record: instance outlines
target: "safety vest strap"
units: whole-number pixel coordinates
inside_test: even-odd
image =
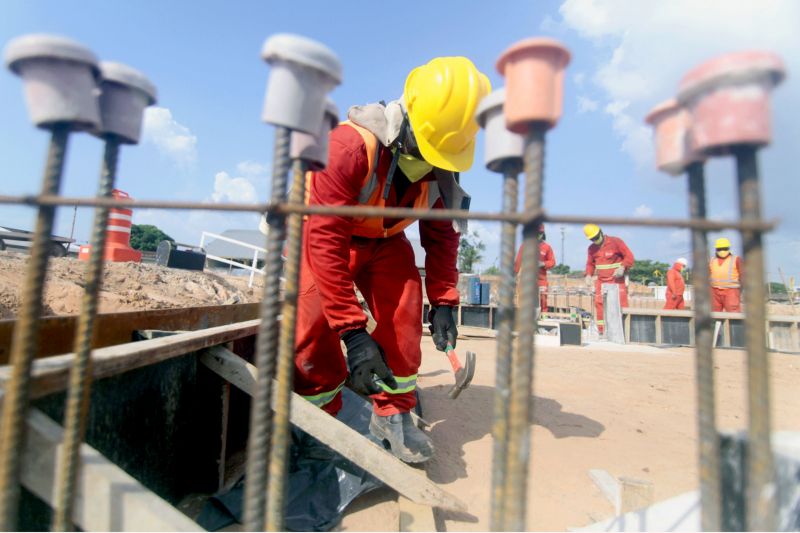
[[[716,257],[711,259],[709,266],[710,272],[710,282],[712,287],[721,288],[739,288],[740,284],[738,268],[736,266],[736,256],[730,255],[720,265]]]
[[[621,262],[615,263],[603,265],[597,265],[594,267],[598,270],[609,270],[618,268],[623,266],[624,265]]]

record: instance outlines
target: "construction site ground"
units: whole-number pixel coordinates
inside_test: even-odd
[[[560,530],[589,524],[614,516],[614,508],[589,477],[589,469],[602,469],[617,477],[624,476],[653,482],[656,502],[697,488],[697,424],[693,349],[687,348],[663,348],[635,345],[624,346],[598,342],[580,347],[539,346],[536,350],[527,530]],[[434,512],[438,531],[485,531],[489,529],[492,464],[492,432],[496,339],[459,340],[458,353],[477,352],[477,370],[471,386],[454,401],[446,396],[454,380],[446,357],[435,350],[429,337],[422,340],[423,364],[418,376],[424,418],[432,424],[430,431],[436,447],[436,456],[427,466],[428,477],[465,501],[470,513]],[[746,364],[743,350],[716,350],[715,357],[718,426],[724,430],[740,430],[746,427]],[[800,430],[800,356],[771,352],[770,361],[774,430]],[[382,530],[397,511],[386,494],[367,495],[342,522],[342,530]]]
[[[593,342],[580,347],[555,347],[553,336],[537,338],[533,405],[531,461],[527,528],[531,530],[557,530],[586,525],[612,516],[615,510],[589,476],[589,469],[602,469],[616,477],[625,476],[653,482],[656,501],[697,488],[697,430],[693,349]],[[424,418],[432,424],[430,430],[437,452],[426,468],[429,478],[467,503],[469,513],[434,512],[436,530],[489,530],[492,467],[492,431],[496,342],[494,338],[460,338],[457,349],[462,358],[467,349],[477,353],[477,370],[472,383],[455,401],[446,397],[454,378],[446,357],[434,349],[430,337],[422,337],[423,361],[418,380]],[[100,312],[166,308],[258,301],[261,288],[247,288],[247,278],[168,269],[148,264],[107,263]],[[716,350],[715,355],[718,427],[727,431],[746,428],[746,354],[738,350]],[[800,356],[770,352],[774,430],[800,430]],[[355,500],[338,528],[345,531],[400,530],[401,506],[394,491],[382,489]],[[45,314],[78,314],[85,264],[72,258],[52,259],[45,299]],[[12,318],[17,311],[28,256],[0,251],[0,318]]]

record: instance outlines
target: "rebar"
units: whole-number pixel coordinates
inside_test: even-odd
[[[701,530],[706,531],[720,531],[722,515],[719,439],[716,427],[716,422],[713,347],[713,322],[711,316],[709,271],[707,266],[708,260],[707,232],[695,228],[692,232],[692,266],[693,302],[695,341],[695,360],[698,414],[698,451],[701,515]],[[693,162],[687,168],[688,182],[689,214],[692,219],[706,219],[706,205],[703,162]]]
[[[266,497],[268,481],[267,459],[270,452],[272,416],[272,381],[274,376],[278,347],[279,324],[277,318],[280,311],[280,278],[282,266],[281,253],[286,236],[286,218],[281,214],[268,213],[268,230],[266,249],[265,280],[255,358],[257,373],[256,387],[251,402],[251,410],[245,492],[245,528],[250,531],[260,531],[264,530]],[[276,204],[285,201],[289,166],[290,129],[276,126],[272,182],[271,201]]]
[[[0,195],[0,204],[37,206],[42,205],[92,207],[96,206],[157,209],[196,210],[264,213],[277,215],[299,213],[306,215],[317,215],[368,218],[415,218],[421,220],[473,220],[503,222],[507,221],[523,225],[534,221],[573,224],[594,223],[604,225],[698,229],[717,231],[728,229],[738,230],[771,231],[777,227],[778,221],[725,221],[670,219],[652,219],[644,220],[627,217],[596,217],[561,215],[550,215],[541,210],[519,212],[514,214],[504,213],[475,212],[457,209],[432,209],[360,206],[291,205],[280,202],[272,202],[264,204],[236,203],[212,204],[201,202],[150,200],[127,200],[63,197],[46,195],[16,196]]]
[[[761,231],[741,231],[744,260],[744,275],[741,281],[744,292],[745,318],[745,342],[747,350],[748,385],[748,432],[749,444],[747,458],[746,517],[747,529],[753,531],[774,531],[777,525],[776,493],[774,464],[771,446],[770,394],[768,362],[766,349],[765,320],[764,256]],[[739,145],[733,149],[736,160],[740,215],[742,221],[756,221],[761,219],[760,197],[756,150],[752,145]]]
[[[17,524],[20,490],[20,457],[24,448],[25,422],[29,402],[31,365],[37,350],[40,314],[42,310],[42,298],[47,267],[52,243],[50,239],[55,213],[55,206],[39,206],[35,230],[23,291],[22,304],[13,333],[10,361],[13,368],[10,380],[6,387],[3,402],[3,416],[0,425],[0,531],[12,531],[17,529]],[[58,195],[63,171],[70,128],[68,124],[60,123],[53,126],[41,189],[41,195]]]
[[[296,328],[298,304],[299,278],[302,248],[303,215],[293,214],[288,216],[288,246],[285,265],[285,282],[277,368],[277,385],[269,463],[269,476],[270,482],[267,493],[266,524],[267,531],[284,531],[288,467],[288,454],[291,438],[289,418],[293,383]],[[306,163],[298,158],[293,165],[293,182],[289,200],[289,204],[302,204],[304,200],[306,172]]]
[[[510,396],[510,367],[513,344],[515,280],[514,264],[516,247],[516,223],[503,221],[501,231],[500,268],[500,283],[498,293],[497,326],[497,353],[494,404],[493,435],[493,454],[491,508],[491,530],[498,531],[503,527],[503,494],[506,477],[506,464],[508,452],[508,407]],[[503,191],[502,212],[507,213],[516,213],[518,204],[518,178],[520,162],[515,160],[507,160],[503,166]]]
[[[97,312],[99,291],[102,285],[104,252],[106,240],[109,208],[97,207],[92,228],[90,257],[86,267],[84,291],[74,347],[75,359],[70,371],[64,420],[64,432],[62,456],[57,484],[55,512],[52,527],[53,531],[67,531],[72,529],[72,511],[74,504],[78,473],[80,466],[80,448],[84,438],[91,390],[91,347],[94,322]],[[115,136],[109,136],[106,140],[97,197],[111,197],[115,182],[120,142]]]
[[[530,429],[532,393],[534,346],[534,334],[536,330],[536,309],[539,301],[538,294],[539,246],[536,220],[523,226],[522,258],[520,282],[520,306],[516,315],[517,345],[513,351],[511,367],[511,385],[508,432],[508,453],[505,489],[503,497],[503,530],[524,532],[526,523],[528,469],[530,460]],[[542,202],[545,139],[546,125],[532,122],[525,143],[524,162],[525,176],[525,212],[535,212],[541,210]]]

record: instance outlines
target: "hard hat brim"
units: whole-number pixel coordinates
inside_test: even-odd
[[[476,141],[474,137],[465,148],[460,152],[454,154],[439,151],[426,139],[421,136],[417,136],[416,139],[420,152],[424,159],[433,166],[446,170],[456,172],[464,172],[470,169],[473,163]]]

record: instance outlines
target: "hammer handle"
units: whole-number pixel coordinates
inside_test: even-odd
[[[449,360],[454,372],[458,372],[463,368],[452,346],[448,344],[446,348],[446,354]]]

